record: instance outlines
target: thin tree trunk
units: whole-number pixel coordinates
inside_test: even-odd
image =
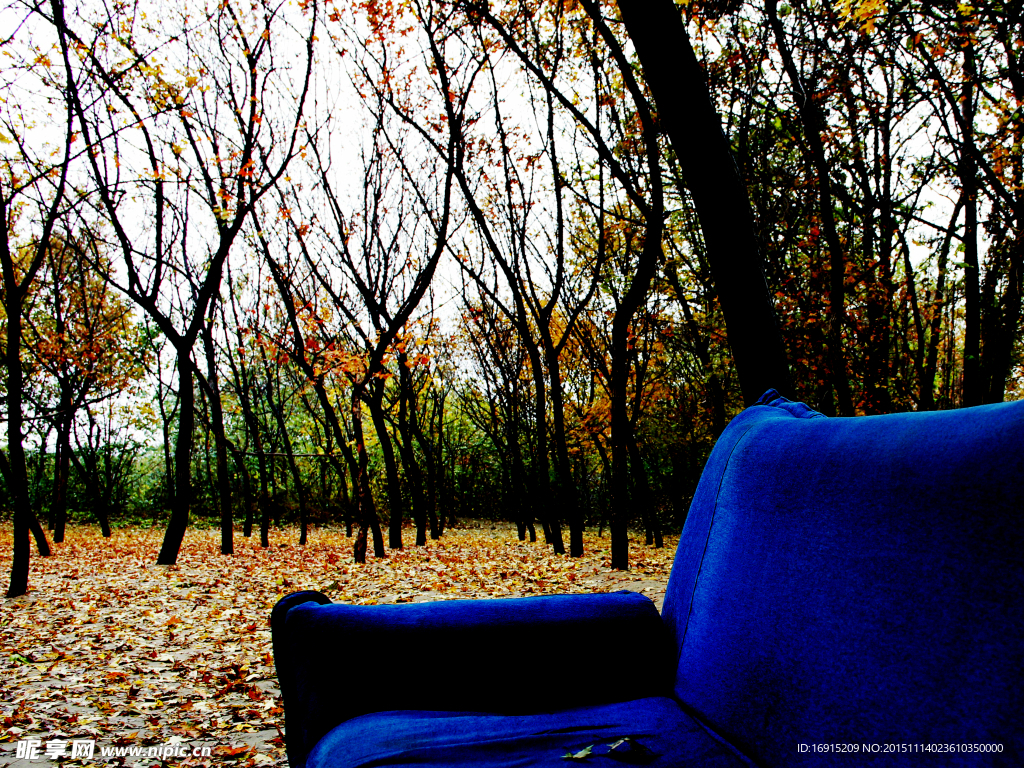
[[[645,301],[663,255],[662,246],[665,213],[658,133],[648,104],[605,23],[596,4],[586,0],[584,4],[596,26],[620,62],[619,66],[637,111],[643,135],[650,201],[643,208],[644,226],[643,241],[634,271],[627,289],[616,307],[612,322],[610,396],[612,457],[611,500],[611,567],[620,570],[628,569],[628,526],[633,511],[628,487],[629,443],[633,428],[627,411],[629,376],[633,364],[630,352],[630,326],[636,313]],[[658,40],[659,31],[650,26],[652,19],[655,24],[665,20],[657,18],[667,10],[682,33],[682,39],[670,42],[676,49],[682,42],[689,50],[689,43],[678,12],[671,0],[665,0],[666,6],[651,7],[652,3],[640,3],[635,0],[620,0],[619,5],[625,24],[639,56],[653,94],[661,107],[667,109],[663,102],[668,95],[655,87],[655,80],[667,74],[659,71],[664,52],[653,47],[670,41]],[[672,77],[679,86],[677,71]]]
[[[539,352],[533,344],[528,344],[527,349],[534,381],[534,411],[535,451],[533,465],[533,481],[531,485],[531,506],[536,517],[541,520],[547,544],[551,545],[555,554],[564,554],[565,550],[558,513],[551,501],[548,447],[546,391],[543,368]],[[520,307],[518,311],[521,316],[519,324],[522,329],[530,327],[525,318],[525,309]],[[524,334],[523,339],[530,337]]]
[[[849,385],[843,348],[842,330],[845,319],[845,257],[836,227],[829,171],[821,134],[823,122],[814,94],[807,91],[806,84],[796,68],[778,16],[776,0],[767,0],[766,8],[777,46],[791,84],[810,154],[810,159],[815,171],[819,205],[818,212],[829,254],[830,274],[828,332],[828,356],[830,376],[836,396],[839,414],[843,416],[853,416],[853,400]]]
[[[400,351],[397,359],[399,371],[399,412],[398,416],[399,450],[409,489],[413,517],[416,527],[416,546],[424,546],[426,542],[426,519],[422,477],[414,448],[411,422],[415,421],[415,394],[408,359],[405,352]]]
[[[71,400],[70,392],[65,382],[61,382],[61,395],[57,429],[57,441],[54,471],[54,489],[52,502],[53,530],[54,543],[64,542],[67,514],[67,490],[71,460],[70,434],[71,424],[70,420]]]
[[[662,548],[664,544],[660,523],[657,517],[653,494],[650,487],[649,477],[644,464],[634,432],[629,437],[629,451],[633,482],[635,490],[634,495],[642,509],[642,513],[645,525],[646,545],[654,544],[656,548]]]
[[[989,388],[986,401],[991,403],[1002,402],[1005,397],[1005,387],[1013,365],[1013,351],[1017,337],[1016,330],[1019,326],[1022,309],[1022,297],[1024,286],[1024,238],[1019,234],[1010,247],[1009,264],[1006,287],[1003,294],[1003,312],[991,339],[986,339],[986,358],[986,370],[989,375]]]
[[[980,274],[978,252],[978,186],[976,162],[965,140],[957,167],[965,203],[965,215],[963,241],[964,249],[964,329],[962,406],[967,407],[981,404],[984,400],[984,385],[982,379],[981,354],[981,329]],[[976,76],[973,44],[966,44],[963,50],[963,67],[964,79],[961,91],[961,104],[963,125],[973,128],[975,113],[974,93]]]
[[[418,410],[415,406],[415,393],[413,393],[413,404],[410,415],[410,426],[425,459],[427,472],[425,508],[430,528],[430,535],[433,540],[439,539],[441,534],[438,516],[436,512],[437,505],[438,469],[438,460],[433,445],[426,438],[423,432],[418,415]],[[435,402],[435,412],[437,407]]]
[[[71,148],[75,135],[72,104],[67,102],[64,153],[55,190],[42,221],[41,231],[31,261],[21,270],[16,270],[10,247],[12,239],[9,229],[11,202],[0,183],[0,277],[7,327],[4,364],[7,372],[7,420],[8,454],[3,463],[13,506],[13,547],[10,580],[7,597],[16,597],[27,592],[30,554],[28,537],[30,530],[34,533],[41,554],[50,552],[44,533],[30,506],[28,476],[23,440],[24,416],[23,412],[24,376],[21,360],[22,324],[26,298],[44,259],[64,200]],[[66,41],[62,35],[60,40],[62,56],[67,82],[71,84],[71,72]],[[59,6],[55,0],[50,6],[56,15]]]
[[[29,500],[29,481],[23,442],[23,407],[24,375],[20,356],[21,346],[23,302],[27,291],[17,280],[12,256],[9,250],[8,211],[5,197],[0,196],[0,249],[7,328],[5,364],[7,372],[7,425],[8,447],[7,467],[8,491],[12,497],[13,515],[13,547],[10,582],[6,597],[17,597],[27,592],[30,559],[29,534],[34,517]],[[29,284],[26,277],[24,285]]]
[[[687,328],[696,354],[702,365],[708,373],[708,382],[707,387],[711,405],[712,427],[712,436],[717,439],[724,429],[726,424],[725,395],[719,376],[714,371],[707,336],[700,331],[683,291],[674,265],[664,269],[665,276],[671,286],[682,309]]]
[[[388,430],[383,408],[384,381],[378,378],[369,385],[369,396],[366,401],[378,440],[385,467],[389,513],[389,548],[394,549],[402,549],[402,525],[404,514],[404,501],[402,497],[397,461],[391,436]]]
[[[270,406],[274,413],[282,438],[286,455],[286,459],[295,489],[299,506],[300,522],[300,537],[299,544],[304,546],[307,542],[308,531],[307,510],[307,492],[295,457],[291,440],[288,434],[282,410],[279,404],[270,403]]]
[[[365,563],[368,531],[372,533],[375,557],[382,558],[386,556],[382,535],[369,481],[369,462],[362,425],[361,399],[357,391],[352,394],[352,422],[356,440],[357,478],[357,489],[359,528],[354,545],[354,558],[357,563]]]
[[[194,395],[192,373],[192,366],[187,349],[178,350],[179,410],[178,432],[175,449],[175,491],[170,518],[156,564],[169,565],[175,563],[188,525],[192,494],[191,473],[191,457],[195,416],[194,411]]]
[[[946,292],[946,282],[948,258],[957,220],[964,203],[964,198],[962,194],[957,202],[937,255],[937,280],[932,304],[925,362],[919,386],[919,410],[931,410],[935,408],[935,377],[938,365],[938,354],[939,340],[942,334],[942,321],[948,299]]]
[[[215,439],[216,471],[219,503],[220,507],[221,546],[222,554],[233,554],[233,531],[232,504],[227,455],[227,442],[223,417],[223,413],[212,333],[212,320],[203,329],[202,335],[208,370],[207,379],[209,386],[209,396],[211,423]]]
[[[579,506],[578,493],[570,462],[565,426],[565,419],[562,386],[558,353],[553,344],[548,333],[543,333],[551,391],[552,419],[554,431],[556,479],[558,487],[555,496],[564,518],[569,522],[570,532],[570,557],[580,557],[584,554],[583,539],[583,521]]]
[[[358,465],[355,455],[347,443],[342,442],[339,447],[345,459],[346,467],[347,465],[352,490],[351,497],[346,501],[347,507],[345,511],[346,533],[346,537],[352,538],[352,533],[353,519],[358,517],[359,476]]]
[[[164,462],[164,503],[170,507],[175,494],[174,481],[174,465],[171,445],[172,441],[170,424],[173,417],[173,407],[168,414],[164,399],[162,381],[158,380],[157,384],[158,390],[158,401],[163,439],[162,444],[162,450]],[[159,371],[160,361],[158,351],[157,356],[157,365]]]

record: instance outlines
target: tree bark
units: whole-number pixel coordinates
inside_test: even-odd
[[[214,431],[218,496],[220,508],[221,540],[221,554],[233,554],[233,534],[232,501],[228,472],[227,445],[213,339],[212,320],[202,330],[202,335],[208,368],[207,380],[209,384],[208,398],[210,405],[211,425]]]
[[[829,255],[829,275],[828,358],[829,371],[840,415],[853,416],[853,401],[846,370],[846,362],[843,350],[842,329],[845,318],[845,260],[843,250],[836,227],[832,191],[821,133],[823,122],[814,94],[808,91],[805,81],[797,70],[785,38],[777,13],[776,0],[767,0],[766,7],[777,45],[791,83],[812,165],[815,170],[819,207],[818,212]],[[727,327],[730,316],[726,313]]]
[[[402,497],[397,461],[391,436],[388,430],[383,407],[384,379],[376,379],[369,384],[366,401],[378,440],[385,467],[389,513],[389,548],[394,549],[402,549],[402,525],[404,514],[404,501]]]
[[[1002,315],[993,329],[992,337],[986,340],[986,371],[989,375],[989,389],[986,402],[995,403],[1004,401],[1006,384],[1013,365],[1013,353],[1022,311],[1022,298],[1024,286],[1024,236],[1018,235],[1010,246],[1008,275],[1002,301]]]
[[[427,517],[425,513],[426,502],[424,498],[422,476],[414,451],[412,422],[416,421],[416,397],[407,355],[404,351],[400,351],[397,360],[399,372],[399,401],[398,430],[400,438],[398,445],[410,493],[412,514],[416,528],[416,546],[424,546],[426,542]]]
[[[170,565],[175,563],[188,525],[192,491],[191,476],[191,458],[195,417],[192,363],[189,357],[189,349],[178,350],[179,412],[178,434],[176,439],[174,460],[175,468],[175,493],[172,503],[171,514],[160,551],[157,560],[157,564]]]
[[[3,218],[0,247],[6,257],[3,262],[7,320],[6,356],[7,382],[8,485],[13,507],[13,551],[10,582],[6,597],[16,597],[27,592],[30,556],[29,531],[32,514],[28,497],[28,475],[23,445],[23,418],[22,409],[23,375],[20,357],[21,325],[21,297],[14,277],[13,264],[8,257],[6,225],[7,214],[5,205],[0,212]]]
[[[789,395],[791,387],[786,352],[765,278],[762,250],[757,238],[747,192],[708,91],[707,78],[696,57],[678,8],[671,0],[617,0],[624,23],[642,65],[644,76],[658,110],[658,120],[676,153],[695,206],[705,240],[709,265],[717,288],[725,320],[727,336],[734,358],[745,403],[751,404],[770,387]]]
[[[23,442],[23,410],[24,376],[21,359],[22,324],[25,299],[42,263],[52,232],[60,202],[63,198],[71,140],[71,116],[69,112],[65,157],[56,194],[48,212],[34,256],[21,275],[17,272],[10,248],[9,215],[9,200],[0,187],[0,273],[7,324],[3,365],[7,372],[7,420],[8,454],[4,463],[13,509],[13,545],[11,573],[7,597],[17,597],[27,592],[30,554],[29,533],[34,531],[41,554],[49,554],[49,546],[30,506],[28,474]]]
[[[357,393],[353,393],[351,402],[353,430],[355,434],[358,477],[356,489],[359,521],[359,528],[354,545],[354,560],[358,563],[365,563],[368,531],[372,533],[375,557],[382,558],[386,556],[376,508],[369,482],[369,462],[362,425],[361,402]]]
[[[938,353],[939,341],[942,334],[942,320],[948,298],[946,290],[946,283],[948,259],[957,220],[964,203],[962,194],[957,202],[937,254],[937,280],[933,296],[925,360],[919,386],[918,408],[923,411],[935,409],[935,377],[938,366]]]
[[[57,422],[57,440],[54,471],[54,489],[52,503],[53,535],[54,544],[64,542],[67,513],[67,489],[70,471],[71,392],[67,382],[61,380],[60,385],[61,394]]]
[[[984,400],[984,385],[982,380],[980,275],[978,245],[978,185],[976,162],[965,140],[958,163],[958,172],[965,204],[964,239],[964,331],[962,405],[968,407],[981,404]],[[964,81],[962,85],[961,96],[962,122],[965,127],[973,128],[975,115],[974,90],[976,77],[973,46],[969,44],[964,47],[963,56]]]

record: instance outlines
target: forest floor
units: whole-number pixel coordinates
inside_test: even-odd
[[[411,546],[413,531],[405,531],[406,547],[360,565],[352,563],[352,540],[336,529],[312,529],[307,546],[297,546],[297,529],[272,530],[270,549],[236,533],[234,556],[219,555],[219,530],[189,530],[175,566],[155,565],[163,530],[133,528],[119,529],[106,541],[93,526],[72,526],[51,558],[32,557],[29,593],[0,603],[0,768],[181,765],[284,766],[283,718],[271,648],[269,612],[280,596],[302,589],[319,589],[337,602],[369,604],[629,589],[647,594],[660,608],[677,539],[669,536],[662,550],[644,546],[642,539],[631,539],[629,572],[610,570],[610,537],[587,531],[583,558],[556,557],[544,543],[519,542],[513,525],[468,522],[422,547]],[[5,585],[10,568],[11,532],[9,523],[0,532],[0,572]],[[210,757],[178,757],[209,746]]]

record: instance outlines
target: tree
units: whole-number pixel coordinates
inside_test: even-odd
[[[18,152],[12,155],[5,154],[0,182],[0,273],[3,291],[2,298],[6,324],[3,355],[6,378],[7,454],[1,463],[14,509],[14,538],[11,576],[7,597],[15,597],[27,592],[29,569],[29,531],[35,519],[29,504],[28,489],[29,485],[23,441],[25,379],[22,358],[23,325],[27,299],[43,265],[53,234],[67,212],[68,178],[75,135],[75,122],[71,105],[66,103],[63,113],[62,139],[55,148],[55,153],[36,153],[24,140],[23,134],[7,114],[4,125],[14,138],[4,137],[7,144],[15,142]],[[38,228],[38,236],[20,249],[14,229],[18,221],[17,212],[22,199],[32,212],[31,228]],[[28,69],[45,67],[50,61],[44,56],[30,65],[24,64]],[[71,77],[66,46],[61,46],[65,72]],[[47,80],[45,72],[40,79]]]
[[[1015,338],[1019,335],[1024,287],[1024,195],[1021,191],[1022,166],[1021,139],[1024,134],[1024,116],[1018,106],[1024,97],[1024,65],[1020,52],[1020,3],[965,5],[943,4],[919,7],[918,12],[893,18],[908,35],[908,52],[923,66],[923,77],[930,81],[931,93],[927,95],[953,157],[951,166],[962,196],[956,208],[963,210],[964,330],[962,401],[967,405],[1003,400],[1015,357]],[[988,264],[983,264],[980,251],[985,202],[989,211],[985,227],[990,239]],[[987,111],[996,118],[986,125],[977,115]],[[925,43],[926,35],[935,38],[935,44]]]
[[[50,513],[55,544],[64,541],[68,482],[73,456],[71,436],[77,414],[84,408],[127,391],[143,377],[148,340],[135,323],[130,306],[117,295],[106,280],[111,265],[96,251],[95,240],[55,235],[51,239],[36,287],[36,309],[25,317],[23,344],[34,363],[46,401],[38,401],[35,409],[53,424],[56,434],[53,492]]]
[[[128,279],[121,289],[144,310],[175,348],[180,405],[175,457],[174,504],[157,563],[174,564],[188,523],[192,496],[191,463],[195,414],[193,349],[218,298],[224,267],[235,241],[262,198],[282,177],[299,151],[318,20],[318,5],[304,5],[299,17],[286,20],[274,6],[257,4],[245,9],[227,1],[210,10],[206,25],[195,25],[185,13],[179,21],[181,28],[176,34],[165,14],[157,28],[130,9],[120,6],[106,8],[98,21],[83,20],[81,34],[69,27],[63,6],[54,1],[52,20],[65,50],[71,48],[80,58],[76,80],[68,63],[68,99],[87,143],[98,142],[88,157],[97,207],[108,221]],[[302,62],[296,70],[270,66],[278,39],[288,27],[301,27]],[[171,310],[164,305],[167,279],[178,271],[189,279],[188,298]],[[189,236],[203,206],[213,235],[198,253],[189,253]],[[182,46],[182,79],[164,74],[170,43]],[[152,224],[150,237],[136,231],[141,206]],[[135,157],[123,151],[129,133],[136,134],[141,150]],[[134,162],[137,176],[126,178],[120,170],[123,161]],[[179,227],[180,249],[167,224]]]
[[[772,387],[785,394],[790,391],[787,357],[764,276],[763,258],[744,184],[707,89],[706,77],[695,55],[678,9],[670,0],[641,3],[636,0],[618,0],[623,22],[635,47],[656,107],[659,124],[673,145],[701,224],[709,262],[724,314],[727,335],[735,359],[745,402],[749,405],[766,390]]]
[[[347,334],[314,326],[312,330],[330,334],[320,347],[324,351],[348,334],[348,355],[340,367],[350,381],[350,412],[357,462],[356,490],[361,524],[354,551],[357,563],[365,559],[367,528],[375,528],[377,512],[370,485],[368,448],[363,430],[362,407],[367,406],[385,463],[390,517],[389,543],[392,548],[401,548],[402,497],[396,457],[383,410],[384,389],[393,375],[386,365],[427,292],[452,228],[452,178],[465,150],[460,133],[466,118],[466,102],[455,83],[447,82],[430,108],[440,108],[446,134],[436,139],[423,125],[401,120],[403,112],[397,108],[398,126],[393,125],[387,114],[396,104],[415,97],[394,78],[386,63],[388,48],[397,42],[386,37],[392,18],[377,17],[368,44],[381,47],[379,62],[369,50],[358,65],[374,128],[364,159],[363,193],[357,211],[348,212],[332,182],[330,145],[320,146],[321,137],[314,137],[308,154],[314,180],[326,203],[322,220],[322,256],[314,256],[309,237],[310,226],[289,215],[290,229],[309,277],[310,293],[300,299],[293,265],[278,263],[266,238],[260,241],[288,318],[291,343],[284,346],[317,391],[321,405],[333,426],[338,445],[347,442],[323,388],[324,367],[317,371],[300,317],[319,295],[329,302],[337,317],[345,321]],[[440,160],[416,159],[407,154],[406,143],[421,140],[437,150]],[[302,211],[299,195],[292,193],[283,206],[288,211]],[[436,63],[442,54],[433,46],[428,55]],[[391,197],[392,186],[400,190]]]

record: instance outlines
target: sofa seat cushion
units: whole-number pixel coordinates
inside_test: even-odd
[[[710,768],[730,768],[753,765],[682,710],[673,698],[653,697],[627,702],[585,707],[554,713],[512,716],[481,713],[402,710],[374,713],[356,717],[334,728],[311,750],[306,768],[368,768],[372,766],[469,766],[490,767],[549,766],[563,768],[576,764],[614,766],[618,764]],[[579,760],[565,759],[568,753],[579,755]],[[589,758],[578,753],[590,747]]]

